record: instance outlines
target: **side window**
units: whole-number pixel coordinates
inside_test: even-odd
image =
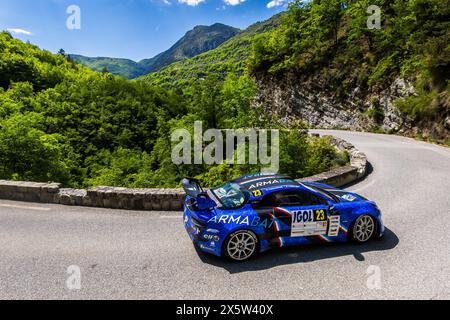
[[[286,190],[266,195],[257,205],[258,207],[291,206],[304,206],[327,205],[326,201],[309,192],[298,190]]]
[[[265,208],[277,206],[276,202],[274,198],[274,194],[268,194],[262,198],[262,200],[257,203],[256,204],[257,207]]]
[[[277,206],[297,206],[302,205],[303,201],[302,196],[301,194],[294,190],[289,190],[285,191],[282,191],[274,194],[275,201],[277,204]]]
[[[326,205],[328,204],[327,201],[309,192],[305,191],[296,191],[299,196],[299,197],[301,200],[300,205],[303,206],[311,206],[322,205]]]

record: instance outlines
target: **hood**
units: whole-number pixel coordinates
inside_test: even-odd
[[[345,202],[372,202],[359,194],[344,190],[328,185],[322,183],[314,182],[308,182],[303,184],[306,184],[304,185],[313,186],[322,189],[325,191],[330,193],[335,196],[339,198],[340,201]]]
[[[358,194],[352,192],[344,191],[346,190],[331,189],[327,189],[325,190],[336,196],[342,201],[345,202],[358,202],[365,201],[363,202],[369,201],[369,200],[362,196]]]

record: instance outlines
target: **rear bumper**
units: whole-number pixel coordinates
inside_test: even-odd
[[[219,230],[215,229],[208,228],[208,224],[200,221],[194,217],[188,209],[185,209],[183,219],[185,228],[190,238],[198,249],[203,252],[212,254],[220,257],[223,240]]]

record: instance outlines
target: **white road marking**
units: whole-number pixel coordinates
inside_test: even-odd
[[[10,208],[19,209],[29,210],[42,211],[49,211],[52,209],[48,208],[37,207],[27,206],[14,205],[4,204],[0,204],[0,207]]]
[[[423,149],[425,149],[435,152],[445,157],[450,158],[450,154],[447,149],[435,148],[437,147],[433,148],[428,146]]]

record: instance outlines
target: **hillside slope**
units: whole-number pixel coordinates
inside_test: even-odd
[[[69,54],[70,58],[76,62],[93,70],[98,72],[107,71],[115,75],[121,76],[127,79],[132,79],[146,73],[145,72],[145,69],[138,63],[132,60],[126,59],[117,58],[101,57],[86,57],[81,55]]]
[[[178,142],[171,139],[174,129],[192,130],[194,121],[202,121],[204,130],[212,128],[231,128],[274,127],[278,123],[261,118],[258,110],[251,106],[255,91],[254,81],[246,76],[237,78],[230,77],[224,82],[210,78],[199,82],[193,89],[194,95],[182,95],[179,90],[168,90],[137,81],[131,81],[105,73],[95,72],[74,62],[64,54],[54,54],[14,38],[7,32],[0,32],[0,179],[25,181],[60,182],[65,186],[79,188],[99,185],[141,188],[178,187],[181,179],[187,176],[200,177],[209,186],[218,185],[249,172],[260,172],[264,164],[231,165],[227,163],[215,165],[175,165],[171,153]],[[302,130],[281,131],[280,168],[283,173],[297,177],[313,175],[333,167],[345,164],[346,158],[344,154],[337,153],[328,139],[309,138]]]
[[[139,64],[145,69],[147,73],[153,72],[159,70],[163,67],[175,62],[181,61],[198,55],[216,48],[229,39],[236,35],[241,30],[219,23],[217,23],[210,26],[197,26],[192,30],[190,31],[168,50],[160,54],[153,58],[140,61]]]
[[[186,60],[172,64],[158,71],[138,78],[137,80],[148,82],[153,84],[173,86],[191,83],[193,80],[202,78],[212,73],[219,74],[222,79],[227,72],[234,72],[238,74],[242,74],[247,67],[248,58],[251,54],[253,41],[257,35],[274,29],[279,25],[281,14],[274,16],[268,20],[256,23],[252,25],[224,43],[215,49]]]
[[[166,117],[170,119],[182,113],[184,103],[182,98],[167,91],[140,83],[133,82],[105,73],[97,73],[70,60],[62,54],[55,55],[14,38],[8,32],[0,32],[0,179],[15,180],[27,180],[43,182],[54,181],[60,182],[67,186],[80,187],[94,184],[98,177],[104,175],[103,183],[113,184],[110,169],[115,163],[121,168],[116,168],[114,172],[120,175],[117,184],[130,185],[136,181],[139,169],[148,175],[152,166],[150,157],[160,136],[158,125],[159,118]],[[176,177],[171,182],[174,186],[180,180]],[[148,178],[140,184],[151,184]],[[160,166],[156,164],[152,167],[156,169]]]
[[[259,86],[258,104],[264,106],[268,112],[276,113],[287,121],[299,118],[316,127],[397,132],[438,140],[450,140],[450,2],[439,0],[376,0],[372,1],[362,0],[352,1],[331,0],[327,1],[293,4],[279,28],[257,39],[249,67]],[[371,5],[377,5],[382,12],[380,28],[367,28],[368,18],[367,9]]]
[[[293,2],[286,13],[251,27],[226,42],[216,49],[187,60],[169,65],[157,72],[138,78],[143,81],[169,87],[187,88],[196,80],[215,74],[224,79],[226,74],[232,72],[239,74],[247,71],[257,83],[258,91],[254,105],[265,108],[266,113],[276,115],[287,123],[300,119],[314,127],[401,133],[427,139],[450,141],[450,0],[373,0],[357,0],[353,1],[331,0],[329,1]],[[371,5],[376,5],[380,8],[382,15],[380,28],[369,28],[367,8]]]
[[[223,43],[234,36],[239,33],[239,29],[219,23],[208,26],[197,26],[192,30],[189,31],[169,49],[150,59],[145,59],[138,62],[126,59],[103,57],[88,57],[72,54],[70,56],[73,60],[98,72],[107,71],[119,76],[130,79],[156,71],[170,64],[190,58],[216,48]]]

